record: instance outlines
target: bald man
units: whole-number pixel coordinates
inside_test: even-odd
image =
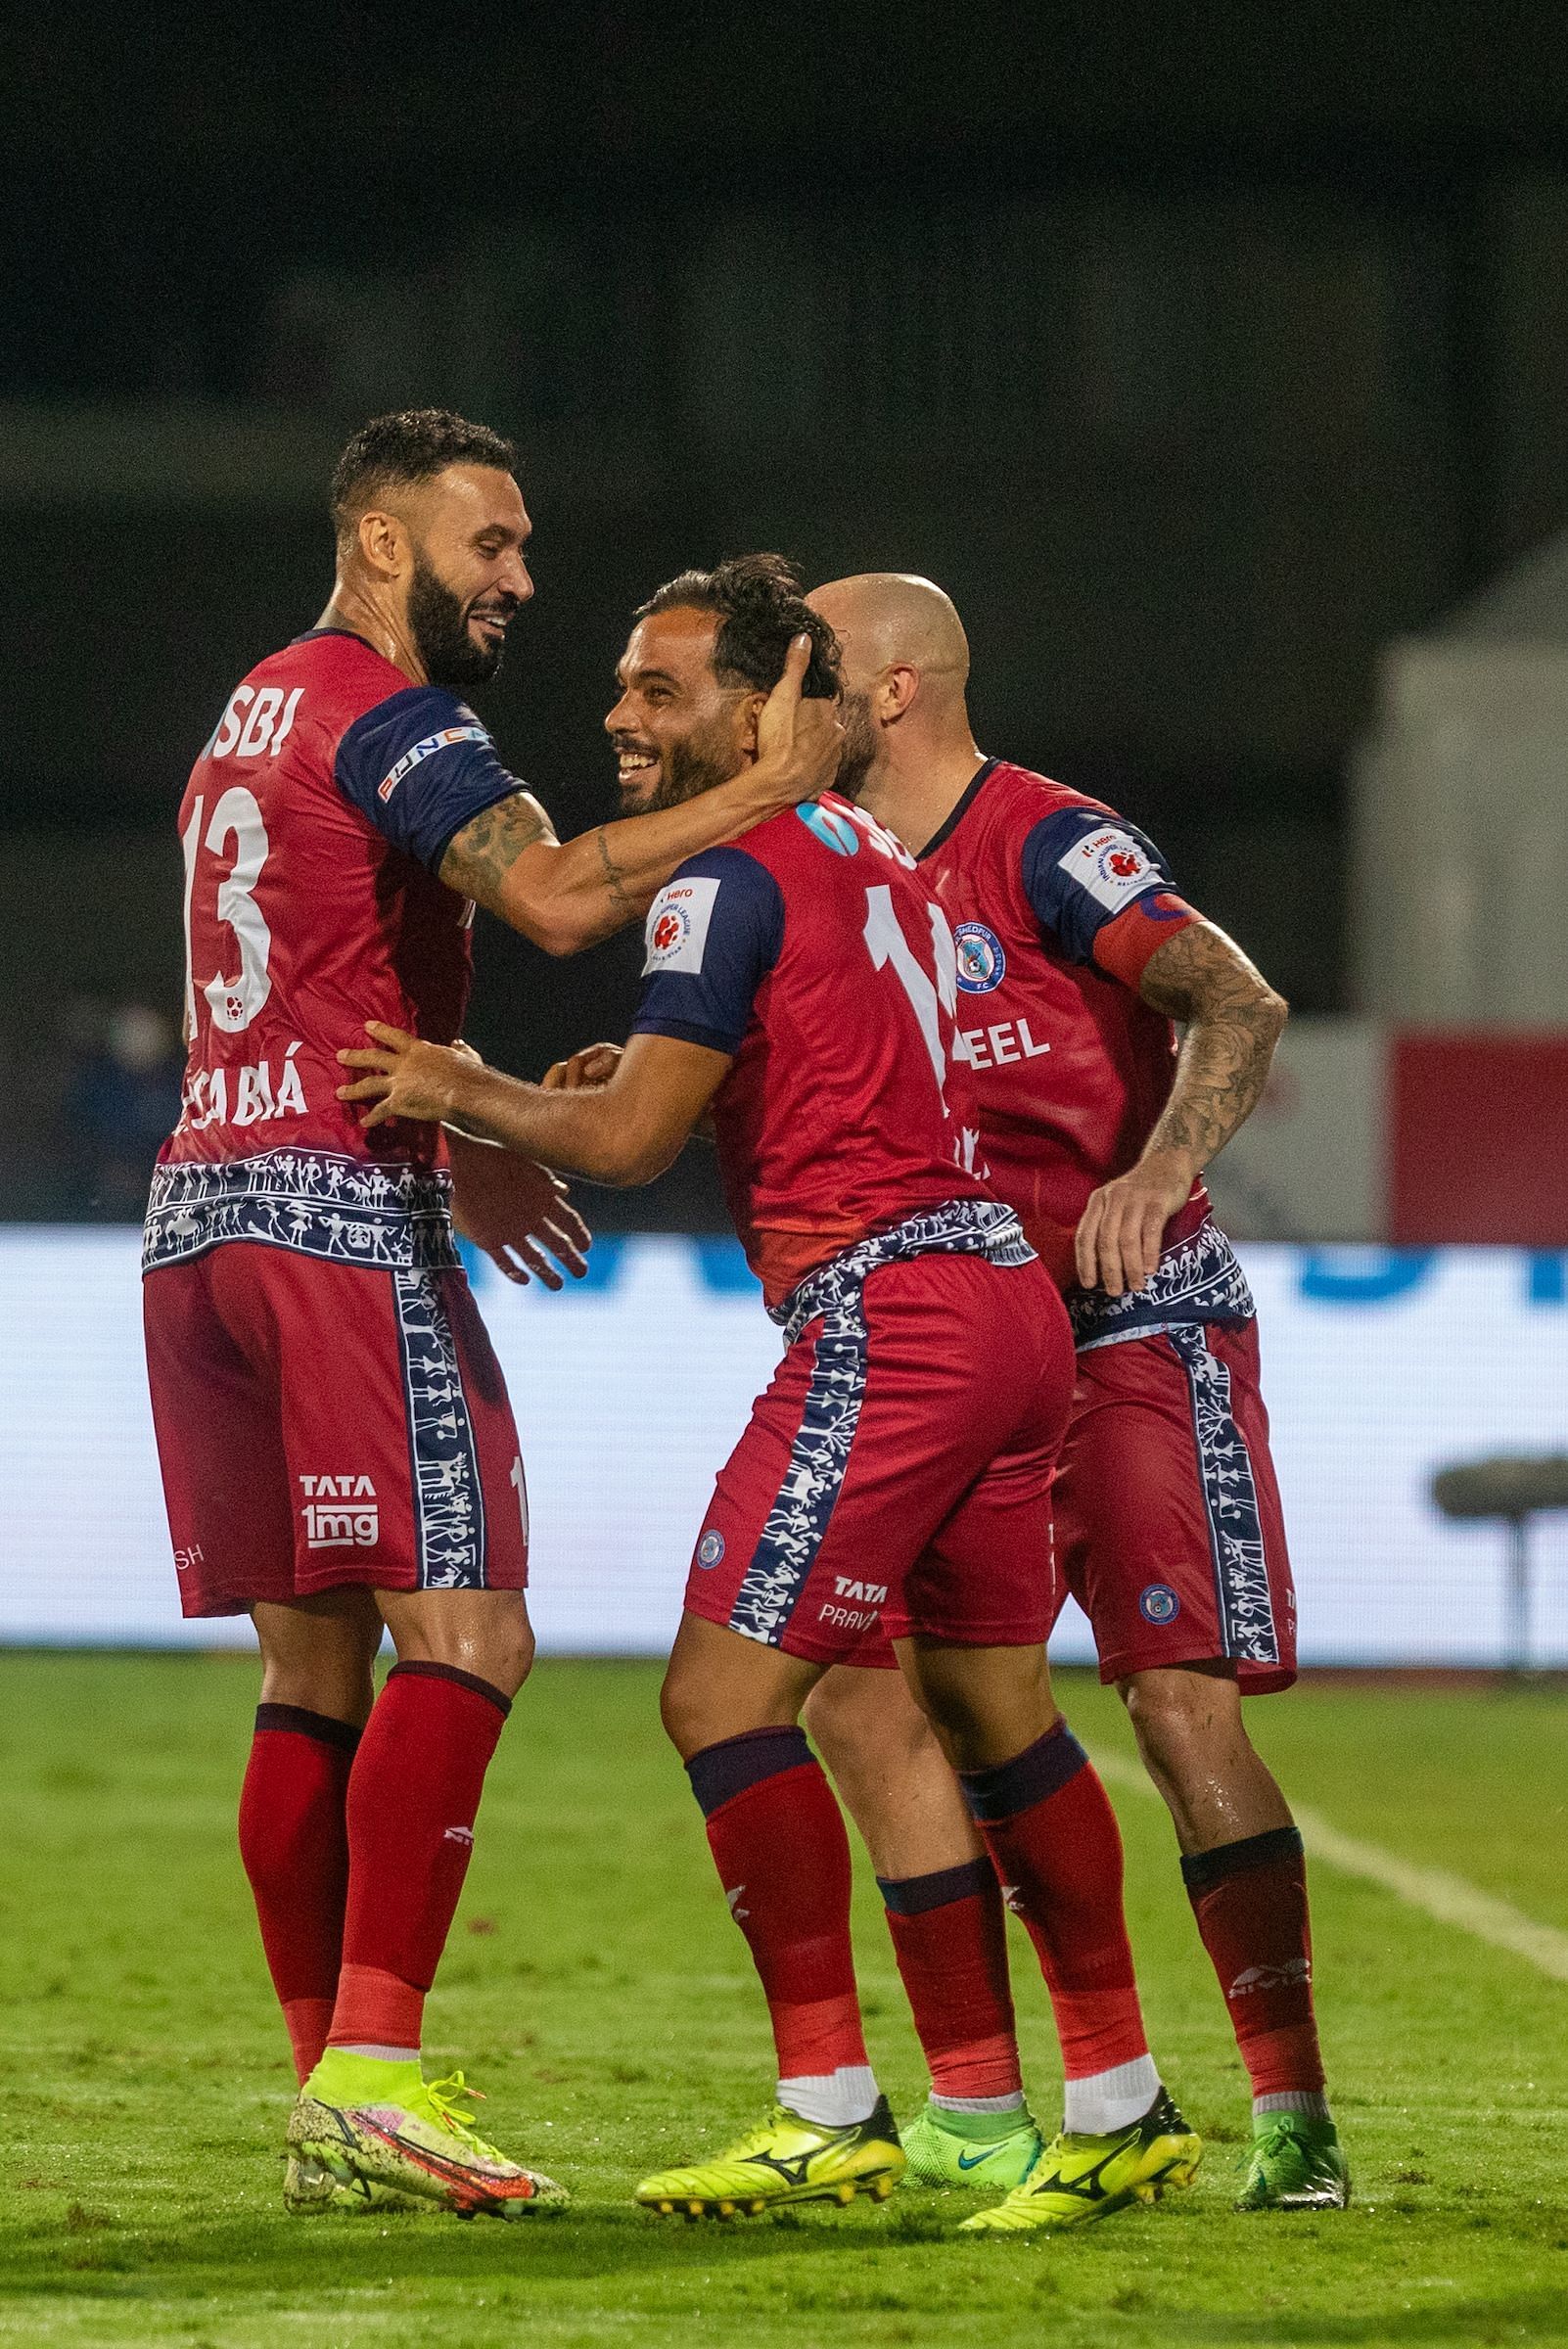
[[[1234,943],[1173,892],[1153,844],[1106,806],[978,749],[967,711],[968,642],[953,602],[928,579],[885,573],[837,580],[809,598],[842,644],[847,743],[838,785],[904,842],[952,927],[958,953],[959,1041],[971,1070],[991,1177],[1062,1288],[1078,1343],[1078,1385],[1055,1491],[1057,1560],[1095,1632],[1102,1677],[1122,1693],[1149,1774],[1172,1811],[1188,1893],[1252,2082],[1254,2133],[1238,2208],[1343,2208],[1349,2177],[1327,2102],[1312,2001],[1310,1925],[1301,1839],[1283,1796],[1243,1727],[1241,1695],[1287,1687],[1295,1677],[1294,1597],[1259,1380],[1254,1306],[1239,1263],[1213,1219],[1201,1173],[1259,1100],[1287,1008]],[[1002,1910],[951,1774],[898,1673],[839,1667],[813,1692],[807,1718],[878,1867],[900,1968],[933,2071],[932,2103],[905,2141],[911,2176],[947,2185],[982,2181],[981,2144],[1019,2130],[1023,2103],[1007,1995]]]

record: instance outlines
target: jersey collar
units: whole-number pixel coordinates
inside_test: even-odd
[[[986,759],[944,822],[917,854],[916,862],[927,859],[946,843],[964,816],[986,781],[1000,762],[999,759],[993,757]]]

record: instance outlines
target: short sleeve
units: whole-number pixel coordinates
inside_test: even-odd
[[[488,732],[467,706],[443,687],[423,686],[393,694],[352,722],[340,739],[334,776],[341,791],[389,842],[436,872],[454,834],[476,815],[523,787],[499,760]]]
[[[688,860],[655,899],[647,918],[643,987],[631,1033],[666,1035],[733,1056],[744,1037],[757,990],[776,962],[783,943],[783,898],[776,880],[756,858],[740,849],[720,848]]]
[[[1138,829],[1099,809],[1069,806],[1040,820],[1028,834],[1022,851],[1022,880],[1027,898],[1041,928],[1072,963],[1089,963],[1099,932],[1133,904],[1171,889],[1159,851]]]

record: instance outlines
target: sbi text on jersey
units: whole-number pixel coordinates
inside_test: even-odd
[[[242,684],[232,695],[205,755],[216,760],[233,756],[243,759],[277,757],[294,725],[304,688],[296,686],[286,695],[282,688],[268,686],[257,689]]]
[[[1115,912],[1164,878],[1141,846],[1129,834],[1116,826],[1103,826],[1078,841],[1059,860],[1059,868],[1079,884],[1098,903]]]
[[[698,876],[674,880],[659,894],[649,911],[645,930],[646,955],[642,976],[661,971],[701,972],[714,906],[720,884],[717,878]]]

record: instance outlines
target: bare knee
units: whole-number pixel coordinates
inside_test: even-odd
[[[342,1590],[292,1604],[259,1603],[251,1610],[262,1652],[262,1703],[284,1705],[362,1727],[374,1701],[374,1663],[382,1635],[382,1621],[368,1590]]]
[[[910,1692],[901,1673],[847,1667],[831,1670],[811,1692],[805,1710],[806,1727],[836,1778],[872,1756],[882,1772],[907,1768],[934,1753],[940,1754],[930,1722]]]
[[[669,1740],[684,1761],[708,1747],[759,1728],[793,1727],[799,1718],[799,1703],[782,1699],[771,1703],[764,1694],[744,1682],[733,1684],[718,1681],[684,1658],[672,1658],[660,1693],[661,1722]]]
[[[1044,1648],[968,1648],[916,1639],[900,1644],[900,1656],[950,1763],[960,1772],[994,1768],[1023,1751],[1061,1721],[1052,1695]]]
[[[808,1692],[821,1676],[821,1667],[745,1638],[728,1629],[688,1613],[683,1615],[661,1691],[661,1716],[666,1732],[684,1762],[707,1747],[760,1728],[796,1727]]]
[[[1210,1668],[1200,1665],[1148,1671],[1129,1676],[1118,1684],[1145,1763],[1164,1775],[1179,1779],[1206,1756],[1247,1744],[1236,1679],[1227,1666]]]
[[[535,1642],[522,1591],[484,1590],[380,1594],[383,1611],[400,1662],[433,1662],[479,1678],[509,1699],[517,1694],[534,1664]]]

